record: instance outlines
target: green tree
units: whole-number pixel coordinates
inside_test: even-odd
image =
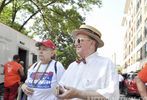
[[[0,0],[0,22],[1,22],[8,25],[25,34],[29,32],[30,33],[34,36],[39,35],[42,39],[50,38],[55,42],[58,48],[57,52],[58,56],[57,59],[63,62],[64,66],[68,66],[75,58],[76,56],[75,51],[73,48],[73,43],[70,32],[75,29],[79,27],[85,21],[84,14],[86,12],[91,10],[93,6],[101,7],[101,0]],[[26,30],[25,26],[29,26],[29,30],[28,27]],[[80,12],[84,13],[83,14],[82,16],[79,12]]]

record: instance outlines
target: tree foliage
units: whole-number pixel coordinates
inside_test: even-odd
[[[42,38],[44,39],[51,38],[56,44],[58,48],[57,53],[58,57],[56,58],[61,61],[64,65],[64,66],[68,66],[75,58],[76,56],[75,51],[73,48],[73,42],[70,34],[74,29],[79,27],[85,20],[84,16],[84,12],[90,11],[94,5],[95,6],[100,7],[101,5],[101,0],[0,0],[0,22],[10,26],[15,29],[25,34],[30,33],[34,36],[38,35]],[[80,15],[82,11],[83,15]]]

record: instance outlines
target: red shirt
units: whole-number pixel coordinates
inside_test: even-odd
[[[138,77],[145,83],[147,83],[147,64],[146,62],[142,70],[138,73]]]
[[[5,73],[4,80],[4,86],[7,87],[14,85],[16,83],[20,83],[21,77],[20,79],[20,75],[18,71],[21,66],[20,64],[14,61],[13,61],[6,63],[4,66],[4,75]]]

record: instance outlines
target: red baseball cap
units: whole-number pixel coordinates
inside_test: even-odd
[[[52,49],[55,50],[56,48],[55,44],[49,39],[47,40],[43,40],[42,42],[38,42],[36,43],[36,47],[38,47],[42,45],[44,46]]]

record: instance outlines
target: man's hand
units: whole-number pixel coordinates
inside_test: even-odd
[[[85,91],[79,90],[75,88],[71,87],[64,86],[64,90],[63,92],[63,88],[62,86],[62,91],[61,94],[58,94],[57,97],[62,100],[63,98],[63,100],[66,99],[64,100],[75,98],[77,98],[81,100],[81,99],[84,100],[100,100],[98,99],[103,100],[108,100],[106,98],[95,91],[91,91],[93,90],[89,91],[91,90],[87,91],[89,90]],[[59,88],[59,92],[60,90],[61,88]]]
[[[34,90],[30,88],[24,83],[25,84],[22,84],[21,88],[26,95],[32,95],[34,92]]]
[[[60,99],[67,99],[78,98],[79,92],[80,91],[76,89],[71,87],[64,86],[64,91],[63,88],[60,87],[59,90],[59,94],[56,96]],[[61,93],[60,94],[60,92],[61,92]]]

